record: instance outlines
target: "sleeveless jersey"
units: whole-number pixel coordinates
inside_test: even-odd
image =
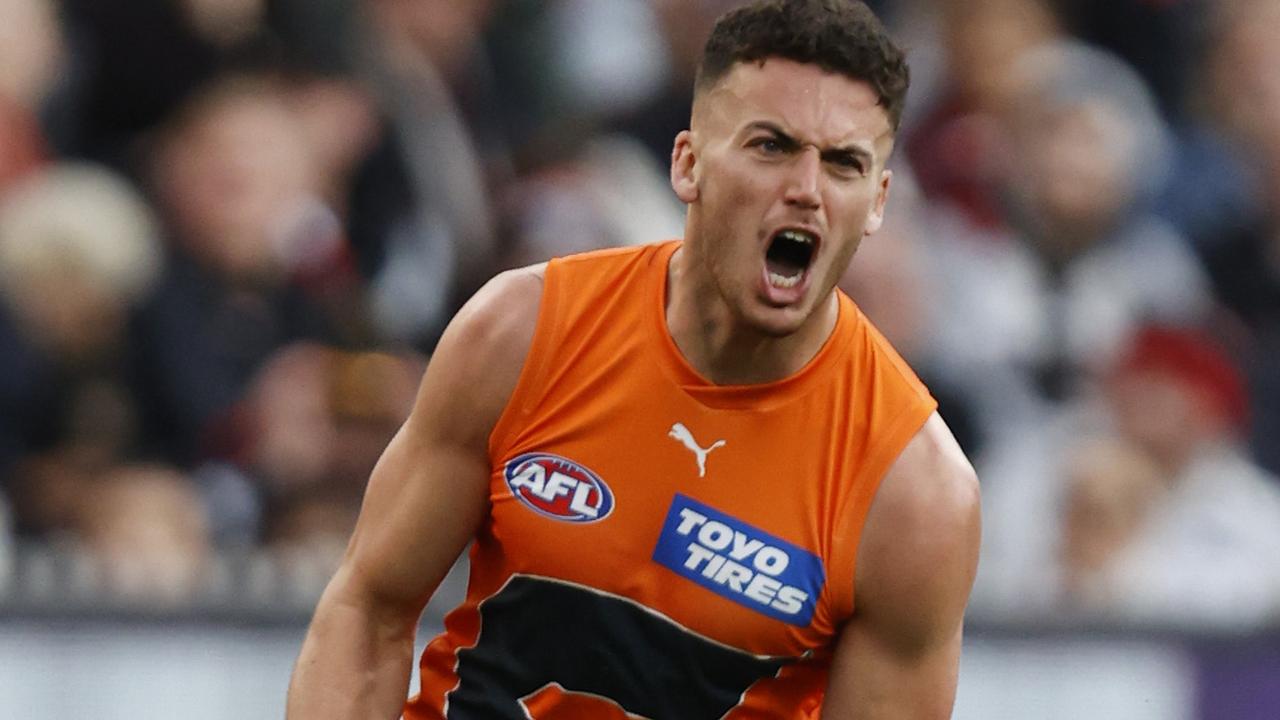
[[[864,520],[882,475],[936,407],[925,387],[842,292],[834,331],[814,358],[796,374],[774,383],[717,387],[688,365],[667,331],[664,310],[668,261],[680,244],[597,251],[548,263],[534,339],[516,387],[490,438],[490,512],[472,545],[468,594],[421,656],[421,692],[405,706],[405,719],[626,719],[800,718],[816,712],[823,694],[833,641],[853,611],[855,557]]]

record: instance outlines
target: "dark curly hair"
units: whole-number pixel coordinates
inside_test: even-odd
[[[896,132],[899,125],[909,82],[909,70],[902,50],[891,40],[881,22],[865,4],[857,0],[760,0],[728,12],[718,19],[706,44],[695,82],[695,96],[715,85],[739,62],[759,62],[775,57],[816,65],[828,71],[866,82],[874,89]]]

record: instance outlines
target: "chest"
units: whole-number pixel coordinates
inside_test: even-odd
[[[758,654],[795,656],[826,645],[838,624],[828,603],[828,567],[838,539],[835,532],[849,460],[841,450],[839,422],[815,430],[814,421],[830,410],[817,397],[766,409],[708,407],[674,386],[654,381],[625,391],[563,399],[531,414],[511,445],[494,458],[490,497],[492,510],[479,552],[498,554],[509,572],[562,579],[633,601],[691,631]]]

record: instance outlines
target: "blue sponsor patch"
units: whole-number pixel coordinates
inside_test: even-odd
[[[798,626],[807,626],[811,621],[819,594],[825,583],[825,569],[816,555],[681,494],[675,494],[652,558],[674,572],[724,597],[770,617]]]

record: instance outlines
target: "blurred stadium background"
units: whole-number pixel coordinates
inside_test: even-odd
[[[702,37],[728,0],[0,0],[0,716],[16,718],[280,718],[288,672],[317,596],[344,546],[370,466],[405,414],[436,337],[460,302],[496,271],[573,251],[679,236],[683,215],[664,178],[673,135],[687,123],[691,77]],[[985,540],[955,718],[1256,720],[1280,718],[1280,177],[1280,0],[883,0],[873,3],[909,49],[915,80],[896,154],[889,223],[861,249],[843,285],[922,373],[979,470],[984,486]],[[421,632],[429,637],[466,579],[459,567],[426,614]]]

